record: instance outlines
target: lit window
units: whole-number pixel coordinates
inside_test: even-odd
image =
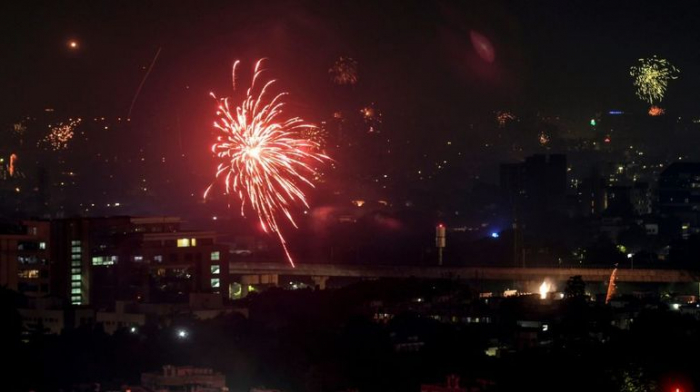
[[[161,255],[157,255],[155,256],[154,257],[154,261],[159,262],[157,263],[162,263],[163,259],[163,256]]]
[[[190,239],[186,238],[182,238],[177,240],[177,247],[187,247],[191,246],[190,243]]]
[[[194,238],[192,238],[191,241],[191,246],[196,246],[197,244],[197,240]]]
[[[81,279],[81,274],[72,274],[71,279],[73,281],[80,281]]]
[[[82,264],[80,260],[73,260],[71,264],[72,267],[81,267],[81,263]]]
[[[81,253],[81,247],[79,246],[74,246],[76,247],[72,247],[72,253]]]
[[[92,258],[92,265],[97,266],[113,265],[117,262],[118,258],[117,256],[97,256]]]
[[[211,259],[212,261],[216,261],[220,260],[220,252],[218,251],[214,251],[216,252],[211,252]]]
[[[142,262],[143,260],[143,256],[139,255],[133,257],[134,262]]]
[[[218,278],[215,278],[211,279],[211,287],[214,288],[219,288],[220,286],[220,279]]]
[[[81,273],[81,269],[79,268],[72,268],[71,271],[72,274],[77,274]]]
[[[75,288],[76,287],[81,287],[81,282],[77,281],[78,282],[71,282],[71,287]]]
[[[71,294],[81,294],[81,289],[79,288],[72,288],[71,290]]]
[[[46,248],[46,242],[40,242],[39,245],[39,249],[41,250],[45,250]]]
[[[39,278],[39,270],[34,269],[32,270],[27,270],[19,271],[18,276],[21,278],[28,279],[32,279]]]
[[[71,255],[72,260],[79,260],[83,257],[79,254],[75,254]]]
[[[220,272],[220,266],[218,265],[212,265],[210,268],[212,276],[213,275],[218,275]]]
[[[77,240],[73,240],[72,242],[71,240],[71,246],[79,246],[81,245],[81,241]]]

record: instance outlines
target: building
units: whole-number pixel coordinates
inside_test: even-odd
[[[114,334],[117,330],[125,328],[130,330],[139,328],[146,324],[147,318],[145,314],[139,312],[133,304],[130,304],[123,301],[117,301],[115,304],[115,308],[114,312],[104,311],[100,311],[96,312],[95,321],[103,326],[103,330],[108,334]]]
[[[166,365],[161,372],[143,373],[141,377],[141,383],[144,388],[155,391],[162,392],[227,392],[225,376],[208,368],[198,368],[190,366],[184,366],[178,367],[170,365]]]
[[[50,254],[50,223],[45,221],[25,221],[20,225],[13,225],[0,229],[0,285],[16,290],[30,298],[37,298],[49,295],[51,288],[50,279],[49,279],[52,266]]]
[[[519,163],[501,164],[500,169],[500,185],[505,196],[509,202],[524,210],[523,212],[539,213],[554,210],[561,210],[565,207],[567,187],[567,169],[566,156],[561,154],[554,154],[548,155],[537,154],[526,158],[524,162]]]
[[[658,188],[659,198],[659,210],[662,215],[675,218],[679,220],[685,234],[700,232],[700,163],[686,162],[675,162],[666,168],[660,175]]]
[[[56,297],[71,305],[93,305],[98,308],[110,307],[118,300],[143,301],[188,302],[190,293],[213,293],[227,299],[231,289],[228,275],[229,246],[216,242],[216,233],[207,231],[185,231],[180,228],[180,219],[173,217],[138,217],[119,216],[102,218],[74,218],[45,221],[25,221],[20,225],[8,227],[0,232],[0,283],[17,290],[30,297]]]

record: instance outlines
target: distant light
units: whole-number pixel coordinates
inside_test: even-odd
[[[132,333],[136,333],[137,332],[137,328],[132,326],[130,329],[131,334]]]
[[[634,256],[633,255],[632,253],[628,253],[627,256],[628,259],[630,259]]]
[[[613,115],[620,115],[625,113],[622,111],[616,110],[612,110],[608,112],[610,113],[608,114]]]
[[[672,305],[673,310],[679,310],[680,306],[680,304],[675,303],[673,304]]]
[[[78,42],[74,40],[70,40],[68,43],[68,46],[72,49],[77,49],[78,47]]]
[[[188,335],[187,331],[183,329],[181,329],[177,331],[177,335],[179,338],[183,338],[183,339],[187,337]]]
[[[592,126],[596,126],[596,121],[595,119],[591,119],[590,121],[590,125]]]
[[[501,235],[497,232],[492,232],[491,235],[492,238],[499,238],[500,236]]]

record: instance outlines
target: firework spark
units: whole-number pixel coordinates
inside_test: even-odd
[[[379,132],[378,128],[382,121],[382,115],[380,111],[376,109],[374,103],[373,103],[368,106],[361,109],[360,112],[362,116],[365,123],[369,126],[368,133]]]
[[[505,111],[498,111],[496,115],[496,119],[498,123],[499,127],[504,128],[507,124],[507,123],[511,121],[516,119],[516,116],[509,112]]]
[[[636,93],[639,98],[651,104],[661,101],[665,94],[669,80],[677,79],[680,72],[676,67],[666,60],[653,56],[652,58],[644,59],[639,59],[639,65],[630,68],[630,74],[634,79],[634,85],[637,89]]]
[[[648,112],[649,116],[654,116],[652,117],[664,115],[663,114],[665,113],[665,110],[662,108],[658,106],[654,105],[655,106],[651,106]]]
[[[328,71],[331,76],[331,80],[338,85],[355,85],[358,81],[358,62],[349,57],[340,57]]]
[[[62,122],[52,126],[50,126],[51,130],[49,134],[44,137],[38,144],[42,143],[48,145],[52,150],[56,151],[65,149],[68,147],[68,143],[73,137],[75,128],[83,121],[79,118],[75,120],[70,119],[66,122]]]
[[[324,125],[319,127],[305,127],[301,129],[299,133],[302,138],[310,141],[315,144],[318,150],[323,150],[327,143],[328,138],[329,134]]]
[[[217,99],[219,103],[217,113],[218,119],[213,125],[221,132],[212,146],[213,153],[221,160],[214,177],[223,179],[226,194],[236,194],[241,202],[241,212],[242,216],[247,203],[257,215],[263,230],[277,235],[291,265],[295,266],[279,226],[279,220],[283,215],[295,228],[297,226],[290,210],[294,203],[309,207],[302,186],[314,186],[311,180],[317,174],[312,164],[322,162],[330,158],[317,152],[319,148],[318,143],[301,137],[301,131],[315,127],[296,117],[281,119],[283,104],[282,99],[287,93],[272,95],[268,91],[276,81],[258,82],[262,72],[261,66],[263,59],[256,63],[252,82],[239,106],[231,107],[228,98]],[[233,81],[235,86],[237,61],[233,68]],[[213,182],[204,193],[205,199],[213,187]]]

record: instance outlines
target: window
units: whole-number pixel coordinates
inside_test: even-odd
[[[143,260],[143,256],[139,255],[135,256],[133,258],[134,263],[135,262],[142,262]]]
[[[35,269],[31,269],[33,270],[23,270],[18,273],[19,278],[30,279],[34,279],[39,278],[39,270]]]
[[[74,281],[80,281],[81,279],[81,274],[72,274],[71,276],[71,280]]]
[[[163,261],[163,256],[161,255],[157,255],[155,256],[154,257],[154,261],[159,262],[157,263],[162,263]]]
[[[76,247],[72,247],[72,253],[81,253],[81,247],[79,246],[74,246]]]
[[[214,251],[216,252],[211,252],[211,259],[212,261],[216,261],[220,260],[220,252],[218,251]]]
[[[38,231],[38,228],[36,227],[30,227],[29,229],[29,233],[32,235],[37,235]]]
[[[81,287],[81,282],[77,281],[75,282],[71,282],[71,287],[75,288],[76,287]]]
[[[106,266],[113,265],[117,262],[118,258],[117,256],[97,256],[92,258],[92,265],[95,266]]]
[[[220,266],[218,265],[211,265],[210,270],[212,275],[216,275],[220,274]]]
[[[71,294],[81,294],[81,289],[79,288],[72,288],[71,290]]]
[[[73,254],[72,256],[71,254],[71,259],[74,260],[79,260],[83,257],[79,254]]]
[[[46,242],[40,242],[39,245],[39,249],[41,250],[45,250],[46,248]]]
[[[211,287],[214,288],[219,288],[220,286],[220,279],[218,278],[212,278],[211,281]]]
[[[190,243],[190,239],[187,238],[177,239],[177,247],[187,247],[191,246]]]
[[[81,245],[81,241],[77,240],[73,240],[72,242],[71,240],[71,246],[79,246]]]
[[[77,274],[81,273],[81,268],[72,268],[71,271],[72,274]]]

